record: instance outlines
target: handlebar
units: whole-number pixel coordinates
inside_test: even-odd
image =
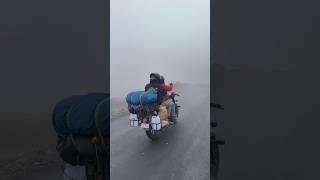
[[[169,95],[171,97],[179,96],[181,96],[177,93],[174,92]]]

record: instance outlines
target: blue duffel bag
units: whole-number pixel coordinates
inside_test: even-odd
[[[158,95],[156,93],[148,91],[145,92],[141,94],[140,103],[143,105],[147,105],[156,103],[158,100]]]
[[[52,120],[53,126],[55,130],[58,134],[67,134],[86,135],[90,136],[95,135],[99,135],[100,133],[105,137],[109,132],[109,121],[110,119],[109,114],[110,110],[109,99],[109,94],[103,93],[91,93],[93,94],[80,95],[72,96],[65,99],[56,104],[52,114]]]
[[[158,97],[156,93],[148,91],[135,91],[130,93],[129,93],[126,98],[126,103],[127,101],[128,105],[144,105],[153,104],[157,102],[158,101]]]
[[[128,105],[138,105],[142,104],[140,103],[140,99],[141,95],[145,92],[143,91],[133,91],[135,92],[131,92],[127,95],[126,99],[126,103],[127,101]]]

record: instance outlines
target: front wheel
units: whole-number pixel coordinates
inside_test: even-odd
[[[175,109],[176,117],[177,119],[179,115],[179,109],[180,105],[179,107],[176,103],[175,105]]]

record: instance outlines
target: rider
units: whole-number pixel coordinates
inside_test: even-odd
[[[166,95],[165,95],[161,97],[162,99],[163,104],[165,104],[166,105],[168,110],[169,120],[172,124],[173,123],[176,117],[175,116],[175,104],[172,99],[169,99],[168,95],[167,97],[167,92],[172,90],[173,86],[173,83],[171,83],[168,85],[165,84],[165,80],[163,76],[160,76],[160,82],[162,86],[166,91]]]
[[[151,73],[150,76],[150,83],[145,86],[145,91],[152,90],[156,91],[158,95],[158,103],[159,105],[163,102],[162,101],[161,97],[166,95],[166,91],[162,86],[160,83],[160,75],[157,73]]]
[[[168,85],[165,84],[165,80],[163,76],[160,76],[160,82],[162,86],[166,91],[167,92],[171,91],[173,88],[173,83],[171,83]],[[170,98],[166,95],[164,96],[162,96],[162,102],[164,102],[168,100]]]

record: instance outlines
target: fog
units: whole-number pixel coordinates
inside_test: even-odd
[[[1,11],[0,22],[0,46],[1,50],[0,57],[0,78],[1,86],[0,91],[1,107],[0,112],[37,112],[41,111],[50,112],[53,105],[59,100],[67,96],[78,94],[93,92],[107,92],[109,85],[107,74],[109,68],[107,58],[106,28],[105,21],[106,17],[102,15],[105,10],[103,1],[88,3],[88,1],[73,1],[67,2],[58,0],[50,2],[34,1],[19,1],[1,1],[0,7]]]
[[[149,74],[153,71],[165,76],[166,83],[179,81],[190,83],[204,83],[209,84],[210,76],[210,0],[151,0],[112,0],[110,3],[110,66],[111,96],[123,96],[130,91],[142,89],[149,80]]]
[[[320,15],[318,8],[313,1],[296,1],[298,0],[284,1],[273,0],[265,1],[256,1],[246,0],[242,1],[234,0],[227,0],[223,1],[216,1],[215,6],[215,13],[214,22],[215,20],[214,51],[214,62],[225,65],[228,67],[237,67],[241,68],[251,66],[255,67],[260,66],[267,70],[273,69],[277,69],[306,72],[311,71],[319,72],[319,45],[320,35],[319,31],[320,27],[319,19]]]

